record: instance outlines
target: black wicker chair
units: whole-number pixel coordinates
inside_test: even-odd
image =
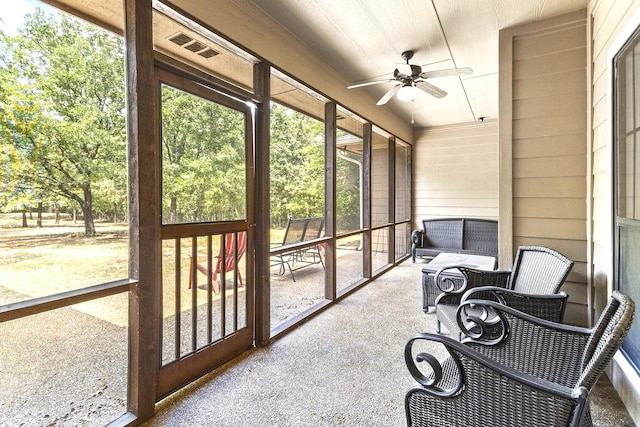
[[[436,330],[439,334],[443,323],[451,334],[461,338],[460,331],[457,326],[456,311],[463,298],[486,299],[493,300],[541,318],[562,323],[568,296],[565,292],[558,293],[573,265],[573,261],[558,252],[546,247],[532,246],[522,246],[518,249],[512,271],[483,271],[461,266],[453,266],[442,269],[435,274],[434,281],[441,292],[436,299]],[[460,274],[451,274],[452,269]]]
[[[557,293],[560,288],[566,279],[573,266],[574,262],[555,250],[546,247],[536,246],[519,246],[512,270],[509,288],[517,292],[529,294],[536,294]]]
[[[453,335],[458,334],[458,339],[462,339],[461,332],[457,326],[456,313],[464,292],[478,287],[487,288],[488,293],[496,287],[501,288],[506,288],[509,284],[511,271],[491,271],[479,270],[462,266],[455,267],[447,267],[442,269],[436,273],[434,280],[441,292],[435,300],[436,314],[436,331],[441,334],[441,324],[444,324],[447,330]],[[457,274],[455,276],[447,274],[453,269]],[[462,276],[461,282],[459,276]]]
[[[419,334],[410,339],[405,348],[405,361],[411,374],[419,384],[409,390],[404,398],[408,427],[433,426],[574,426],[592,426],[589,404],[590,391],[626,337],[633,319],[634,302],[623,294],[615,290],[594,328],[588,329],[546,321],[493,301],[471,300],[462,303],[458,312],[461,317],[459,324],[468,337],[461,342],[436,334]],[[488,323],[478,317],[463,319],[465,305],[480,307],[495,314]]]

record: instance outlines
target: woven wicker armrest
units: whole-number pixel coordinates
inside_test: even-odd
[[[457,314],[458,325],[465,338],[461,341],[494,360],[518,371],[566,385],[576,384],[583,367],[575,360],[581,360],[583,356],[592,331],[589,329],[553,322],[533,316],[497,302],[484,300],[467,300],[460,304]]]
[[[484,286],[470,289],[462,296],[461,302],[472,299],[479,299],[495,301],[536,317],[558,323],[563,322],[566,307],[568,300],[568,294],[561,292],[554,294],[532,294],[524,293],[498,287]]]
[[[501,426],[520,425],[537,426],[562,425],[579,426],[586,404],[588,392],[584,387],[569,387],[523,373],[495,361],[471,347],[444,336],[424,333],[412,337],[405,347],[405,359],[409,372],[419,384],[411,388],[406,394],[405,407],[409,426],[457,425],[474,426]],[[445,347],[448,356],[441,361],[434,355],[420,351],[426,347],[434,349],[434,342]]]
[[[511,272],[506,270],[482,270],[460,265],[443,268],[436,273],[435,282],[442,291],[435,300],[436,312],[436,332],[441,333],[441,323],[452,335],[456,335],[461,338],[460,331],[456,325],[456,310],[461,300],[464,293],[474,288],[485,286],[497,286],[505,289],[508,286]],[[455,277],[450,274],[457,274],[457,280],[448,279],[453,284],[446,286],[441,285],[446,282],[449,277]],[[455,273],[448,273],[455,268]]]

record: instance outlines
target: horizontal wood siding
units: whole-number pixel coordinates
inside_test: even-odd
[[[413,189],[414,193],[413,207],[414,228],[419,228],[423,219],[446,217],[468,217],[490,219],[498,219],[498,186],[497,121],[488,119],[482,123],[472,123],[427,129],[416,133],[416,142],[413,153],[414,181]]]
[[[519,245],[543,245],[557,250],[569,257],[576,263],[563,288],[570,296],[566,319],[569,323],[587,325],[587,180],[587,107],[587,38],[586,15],[583,11],[511,29],[512,91],[511,116],[511,159],[513,242],[514,253]]]

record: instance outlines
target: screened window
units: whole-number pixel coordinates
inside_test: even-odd
[[[0,307],[11,312],[22,301],[38,310],[47,304],[45,311],[0,323],[0,340],[3,344],[0,359],[0,425],[105,425],[127,411],[128,293],[102,297],[98,293],[129,277],[127,157],[124,40],[118,35],[40,2],[16,0],[0,10],[0,202]],[[59,307],[78,295],[88,298],[82,303]],[[111,1],[106,7],[123,10],[122,1]],[[85,1],[82,5],[91,10],[98,1]],[[113,22],[123,17],[113,14]]]
[[[615,97],[614,108],[615,127],[614,142],[615,154],[614,181],[615,188],[614,237],[615,262],[614,267],[614,286],[636,301],[640,301],[640,287],[637,282],[640,277],[640,260],[637,255],[640,251],[640,79],[637,75],[640,71],[640,31],[638,29],[614,59],[615,67],[614,93]],[[640,369],[640,326],[637,322],[632,325],[631,330],[622,347],[623,350],[636,369]]]
[[[325,130],[324,113],[327,100],[309,88],[272,68],[270,116],[270,241],[271,245],[270,258],[270,323],[272,334],[276,334],[314,310],[317,305],[325,300],[325,244],[316,241],[326,236],[325,199]]]
[[[0,297],[0,303],[8,303],[82,288],[128,277],[128,203],[124,57],[124,43],[121,37],[40,3],[24,6],[30,12],[14,23],[15,29],[7,31],[0,40],[0,54],[3,65],[0,73],[1,149],[0,234],[0,246],[4,249],[0,269],[4,271],[2,284],[11,291]]]
[[[162,198],[163,224],[187,223],[241,220],[246,218],[245,116],[243,112],[166,85],[162,85]]]

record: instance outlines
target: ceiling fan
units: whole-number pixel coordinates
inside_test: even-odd
[[[396,85],[389,90],[377,103],[377,105],[382,105],[387,103],[396,93],[401,101],[408,102],[413,101],[414,97],[414,88],[417,88],[437,98],[441,98],[447,95],[447,92],[426,81],[428,78],[465,75],[474,73],[472,69],[468,67],[436,70],[423,72],[421,66],[408,64],[414,55],[414,51],[406,51],[401,54],[406,63],[399,63],[393,73],[393,78],[348,86],[348,89],[396,81]]]

